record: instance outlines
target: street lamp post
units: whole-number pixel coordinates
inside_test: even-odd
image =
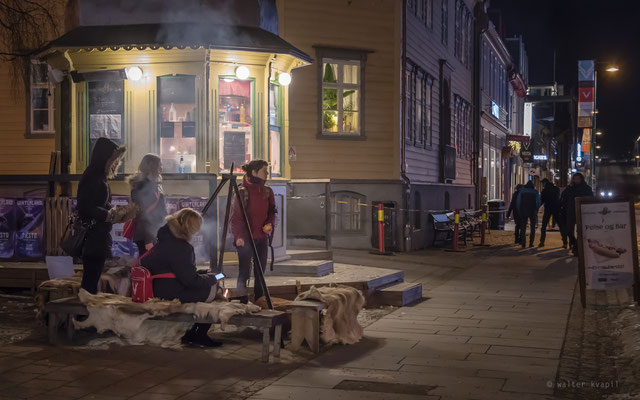
[[[593,126],[591,132],[591,166],[590,164],[591,181],[593,190],[596,191],[596,161],[598,157],[596,153],[596,135],[601,134],[601,132],[597,132],[597,117],[598,111],[597,102],[598,72],[597,65],[602,65],[607,63],[595,61],[594,64],[594,105]],[[611,72],[615,72],[619,71],[619,67],[614,65],[609,65],[604,71]]]

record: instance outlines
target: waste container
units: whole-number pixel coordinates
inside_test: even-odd
[[[506,209],[504,200],[496,199],[488,201],[489,219],[489,229],[500,230],[504,230],[506,215]]]

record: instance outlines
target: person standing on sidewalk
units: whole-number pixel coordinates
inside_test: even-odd
[[[561,232],[563,231],[563,224],[559,218],[560,204],[560,189],[552,183],[552,182],[545,178],[542,182],[544,188],[541,193],[541,202],[544,207],[544,210],[541,229],[541,234],[539,247],[545,247],[546,230],[549,223],[550,219],[557,224]]]
[[[165,200],[165,196],[161,185],[162,179],[162,162],[159,156],[154,154],[147,154],[142,159],[136,173],[128,179],[131,191],[131,199],[138,207],[138,213],[135,218],[132,239],[138,248],[140,256],[152,248],[156,241],[156,236],[158,231],[165,223],[165,218],[167,214]]]
[[[575,236],[576,214],[575,199],[579,197],[589,197],[593,196],[592,188],[585,182],[584,177],[581,173],[575,173],[572,177],[571,183],[562,194],[561,199],[561,203],[562,213],[565,219],[565,227],[570,246],[574,256],[578,256],[577,242]]]
[[[526,245],[526,231],[527,223],[530,222],[530,234],[529,247],[534,247],[535,232],[537,221],[537,216],[541,201],[539,193],[534,187],[533,181],[529,181],[520,191],[516,199],[516,206],[520,219],[520,242],[523,249]]]
[[[514,193],[513,193],[506,217],[507,219],[513,214],[514,221],[515,225],[514,242],[516,244],[520,243],[520,220],[518,211],[516,205],[516,201],[518,194],[523,187],[524,186],[521,184],[516,185]]]
[[[234,243],[238,253],[239,263],[239,272],[237,280],[237,288],[246,288],[250,276],[251,266],[253,262],[255,278],[258,262],[254,258],[253,248],[249,240],[253,239],[256,246],[260,264],[264,273],[269,247],[269,238],[274,228],[275,217],[277,212],[273,190],[266,183],[269,174],[267,161],[262,160],[253,160],[241,167],[246,173],[239,187],[240,199],[236,198],[231,217],[231,229],[234,239]],[[254,286],[254,301],[262,297],[264,291],[256,279]],[[243,204],[247,214],[251,231],[247,232],[239,201]]]

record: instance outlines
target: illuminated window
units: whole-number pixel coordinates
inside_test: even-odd
[[[50,87],[48,77],[49,68],[48,64],[32,60],[30,71],[30,134],[54,134],[55,127],[54,124],[54,102],[53,87]]]

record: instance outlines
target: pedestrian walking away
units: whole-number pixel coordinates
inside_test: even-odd
[[[563,232],[563,226],[564,224],[559,217],[560,209],[560,189],[546,178],[542,180],[543,188],[541,195],[541,203],[544,207],[541,230],[539,247],[544,247],[546,235],[546,231],[550,221],[558,225],[561,233]]]
[[[526,231],[527,223],[530,223],[530,232],[529,247],[534,247],[535,232],[537,221],[537,216],[541,201],[539,193],[534,187],[533,181],[529,181],[519,192],[516,201],[516,206],[520,219],[520,237],[519,237],[522,248],[526,247]]]
[[[131,201],[137,205],[137,213],[135,219],[131,221],[131,225],[125,226],[123,235],[131,235],[128,238],[134,241],[138,248],[140,256],[153,247],[158,230],[166,223],[165,218],[167,215],[164,192],[161,184],[162,180],[162,163],[160,157],[154,154],[148,154],[143,157],[136,173],[128,179],[131,191]]]
[[[81,220],[90,226],[87,232],[82,251],[83,273],[81,287],[91,293],[96,295],[98,283],[106,260],[112,256],[111,252],[112,240],[111,236],[112,224],[122,222],[132,218],[135,213],[135,206],[111,207],[111,193],[107,180],[114,177],[126,149],[106,138],[99,138],[96,143],[91,155],[90,164],[84,172],[79,182],[77,194],[77,205],[78,215]]]
[[[239,187],[240,198],[235,199],[231,220],[231,229],[239,260],[239,272],[237,283],[237,288],[246,288],[250,275],[252,263],[254,268],[254,277],[256,276],[255,269],[258,265],[249,239],[254,239],[262,271],[264,272],[267,259],[269,243],[269,235],[273,232],[276,213],[275,199],[272,189],[265,184],[269,174],[267,161],[261,160],[254,160],[241,167],[246,173]],[[256,279],[254,286],[254,300],[259,299],[263,294],[263,289]],[[239,201],[243,204],[246,210],[251,232],[247,232]]]
[[[572,177],[571,183],[563,192],[561,196],[561,214],[564,216],[565,228],[570,247],[575,257],[578,254],[577,243],[575,236],[576,216],[575,199],[579,197],[592,197],[593,193],[592,188],[585,182],[584,177],[581,173],[575,173]]]
[[[519,192],[524,185],[521,184],[516,185],[515,190],[512,196],[506,217],[507,219],[513,214],[514,223],[515,223],[514,243],[516,244],[520,243],[520,230],[519,228],[520,224],[520,220],[518,211],[516,207],[516,200]]]

